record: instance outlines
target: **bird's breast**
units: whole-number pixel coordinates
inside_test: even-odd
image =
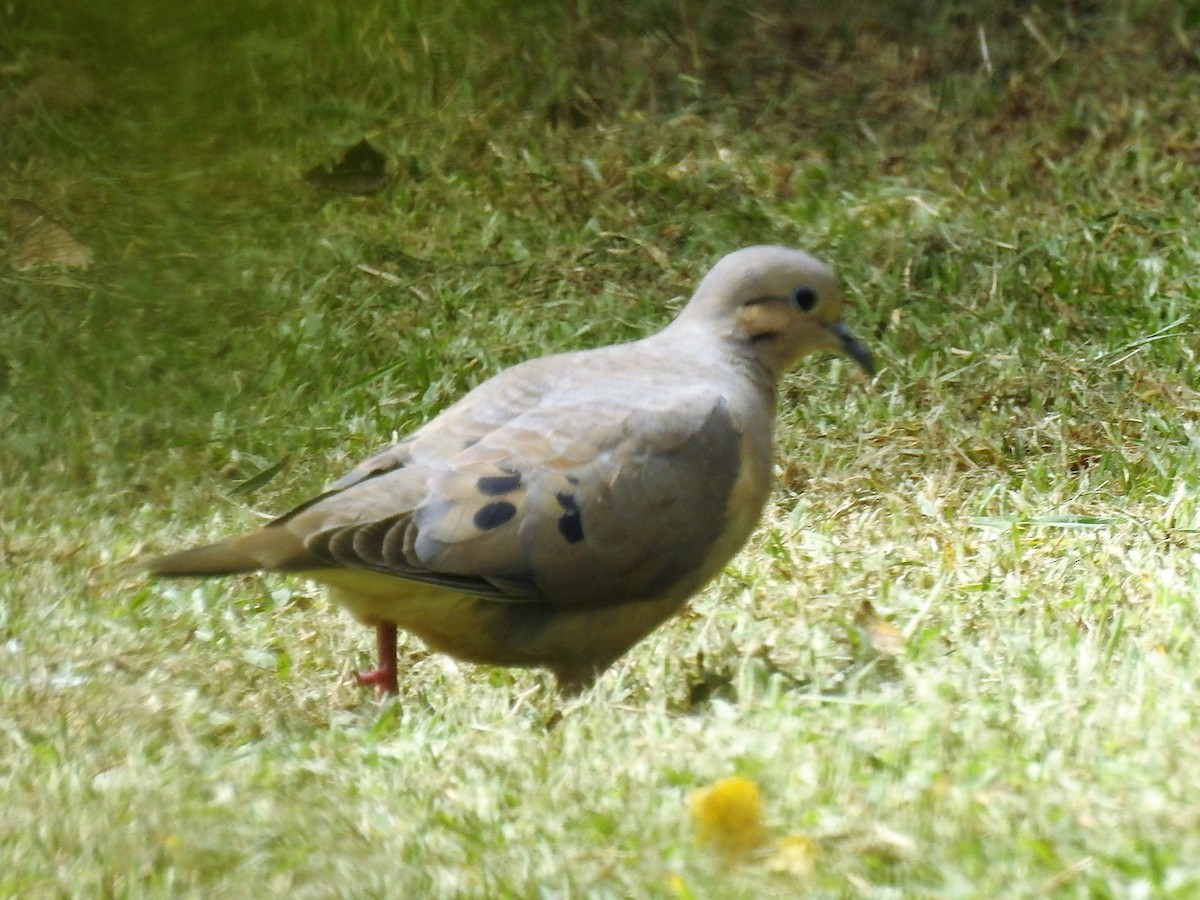
[[[772,463],[770,433],[766,441],[761,440],[761,434],[748,430],[741,436],[739,472],[732,486],[726,508],[726,526],[714,555],[722,557],[721,567],[741,548],[757,524],[770,492]]]

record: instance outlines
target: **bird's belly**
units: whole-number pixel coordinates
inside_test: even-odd
[[[493,601],[434,586],[364,571],[338,569],[306,574],[332,588],[334,599],[365,625],[388,621],[424,640],[432,648],[469,662],[502,666],[589,667],[603,669],[682,606],[687,594],[599,606],[576,607],[562,603]]]
[[[426,641],[432,648],[470,662],[509,666],[544,666],[561,673],[601,671],[681,607],[688,598],[711,581],[742,546],[759,519],[770,487],[770,450],[743,437],[740,468],[725,505],[723,525],[702,558],[696,559],[690,569],[670,584],[659,585],[651,596],[604,598],[608,602],[575,604],[569,596],[550,602],[488,600],[443,587],[407,580],[368,570],[325,569],[305,574],[333,588],[335,600],[366,625],[388,621]]]

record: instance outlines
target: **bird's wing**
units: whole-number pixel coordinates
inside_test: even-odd
[[[598,370],[594,379],[558,376],[565,384],[537,387],[550,373],[526,364],[483,386],[401,443],[364,463],[326,494],[274,523],[302,540],[308,554],[323,565],[353,568],[439,585],[494,599],[588,605],[633,600],[704,582],[725,560],[712,558],[728,525],[728,505],[744,462],[742,441],[725,397],[719,391],[660,370],[626,373]],[[572,354],[551,365],[577,364],[579,355]]]

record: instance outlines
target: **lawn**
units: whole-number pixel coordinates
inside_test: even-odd
[[[0,251],[0,896],[111,897],[1192,897],[1200,894],[1199,395],[1197,384],[1200,5],[1139,0],[986,6],[965,1],[825,4],[455,2],[128,4],[120,15],[69,0],[0,5],[0,198],[33,202],[91,252],[89,266],[37,265],[14,204]],[[308,584],[276,576],[153,583],[139,571],[139,558],[242,530],[285,510],[499,370],[532,356],[636,338],[663,326],[721,254],[755,242],[800,246],[832,264],[847,287],[849,324],[877,355],[874,380],[835,357],[805,360],[781,387],[776,487],[760,528],[719,578],[580,697],[561,704],[546,674],[461,665],[402,639],[400,696],[380,702],[350,677],[372,661],[373,637]],[[732,774],[758,785],[767,839],[753,853],[720,853],[689,813],[689,798]],[[303,177],[365,137],[387,156],[387,185],[358,195]]]

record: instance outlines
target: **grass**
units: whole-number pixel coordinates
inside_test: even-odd
[[[1200,888],[1200,756],[1196,748],[1198,458],[1195,293],[1200,19],[1194,4],[1103,0],[984,13],[969,3],[852,4],[834,17],[779,2],[748,13],[720,4],[352,4],[210,4],[202,11],[132,0],[118,17],[75,3],[0,8],[0,107],[53,60],[68,59],[95,83],[94,103],[33,102],[0,131],[0,191],[35,201],[96,251],[91,270],[14,269],[11,237],[0,273],[0,893],[17,896],[786,897],[1193,896]],[[555,704],[543,675],[459,666],[408,641],[400,697],[380,705],[348,683],[373,641],[308,585],[275,578],[148,584],[136,570],[138,556],[238,530],[305,497],[370,450],[419,423],[494,372],[535,354],[638,337],[667,322],[706,267],[727,250],[758,241],[803,246],[836,266],[855,305],[848,319],[876,351],[882,374],[867,385],[840,359],[806,362],[781,389],[778,487],[759,530],[723,576],[546,728]],[[812,872],[779,872],[767,858],[728,865],[693,841],[688,795],[734,772],[759,783],[773,834],[808,836],[820,850]],[[319,193],[298,176],[365,135],[390,156],[394,182],[369,199]],[[864,598],[909,635],[902,658],[879,658],[852,623]],[[238,488],[282,461],[281,473],[251,491]]]

